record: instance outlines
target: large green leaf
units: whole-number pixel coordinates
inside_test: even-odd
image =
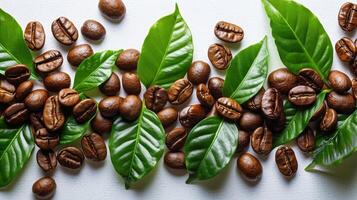
[[[60,136],[60,144],[69,144],[75,141],[80,138],[86,133],[89,128],[90,120],[82,124],[78,124],[72,115],[67,119],[67,120],[63,128],[59,134]]]
[[[234,99],[239,103],[243,103],[248,100],[252,97],[260,90],[264,83],[267,76],[268,68],[268,62],[269,54],[267,46],[267,38],[265,37],[262,41],[247,48],[241,51],[235,56],[230,65],[227,71],[223,89],[224,96],[230,96]]]
[[[187,183],[197,180],[205,180],[215,176],[228,164],[236,149],[238,137],[238,129],[234,123],[228,122],[217,116],[213,116],[205,119],[200,122],[190,131],[184,147],[184,151],[186,158],[186,166],[190,175]]]
[[[14,179],[22,170],[32,154],[34,147],[34,142],[32,134],[30,128],[27,124],[17,128],[12,128],[8,126],[5,122],[4,118],[0,118],[0,188],[6,186],[14,180]]]
[[[182,17],[176,4],[176,9],[173,13],[158,20],[151,28],[143,44],[138,65],[138,74],[141,80],[146,87],[153,85],[159,85],[167,89],[176,80],[184,77],[192,61],[193,55],[193,47],[192,36],[189,28]]]
[[[270,24],[277,48],[282,61],[292,72],[297,73],[301,68],[308,67],[312,68],[315,70],[326,80],[331,68],[333,60],[333,48],[329,37],[317,17],[308,9],[302,5],[291,0],[262,0],[266,12],[270,20]]]
[[[81,63],[76,71],[73,88],[79,93],[94,89],[109,78],[115,65],[115,62],[118,56],[122,51],[122,50],[117,51],[107,50],[108,51],[98,52],[86,59]]]
[[[33,80],[38,78],[33,66],[32,55],[25,42],[23,38],[23,32],[20,25],[16,21],[13,17],[4,11],[0,7],[0,74],[3,74],[6,68],[15,64],[24,64],[29,67],[31,71]]]
[[[155,113],[149,110],[144,105],[140,117],[136,120],[132,122],[126,122],[120,117],[114,121],[109,142],[109,147],[112,164],[119,175],[120,174],[125,180],[125,185],[128,189],[132,183],[138,181],[153,169],[163,154],[164,148],[164,137],[165,132],[161,124],[159,119]]]

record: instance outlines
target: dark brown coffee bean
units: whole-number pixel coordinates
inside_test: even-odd
[[[286,116],[284,112],[283,111],[279,117],[280,118],[275,119],[271,119],[267,118],[265,119],[266,125],[273,133],[274,134],[278,134],[282,132],[285,128],[286,124]]]
[[[197,98],[202,105],[208,108],[210,108],[214,105],[215,101],[214,97],[211,94],[208,88],[205,84],[202,83],[197,86],[196,93]]]
[[[327,103],[325,100],[322,105],[320,107],[314,114],[311,118],[310,120],[311,122],[316,121],[321,119],[325,113],[327,109],[328,108]]]
[[[47,74],[56,70],[61,66],[63,62],[63,58],[61,53],[59,51],[55,50],[49,50],[36,57],[34,61],[36,70],[39,74],[43,75],[47,75]]]
[[[183,152],[166,152],[166,153],[164,157],[164,161],[165,165],[169,167],[169,168],[178,169],[185,169],[185,156]]]
[[[168,107],[170,108],[166,108],[157,113],[157,115],[161,122],[164,128],[165,128],[171,125],[176,121],[178,117],[178,113],[176,109],[172,107]]]
[[[10,84],[18,85],[23,82],[28,80],[31,74],[27,66],[21,64],[17,64],[13,66],[7,68],[5,72],[5,76],[8,82],[12,83]]]
[[[178,127],[180,128],[175,128],[166,134],[166,145],[169,150],[174,151],[178,151],[183,148],[184,145],[187,137],[187,133],[185,129],[186,128]]]
[[[206,117],[207,113],[204,107],[199,104],[195,104],[187,107],[182,110],[181,111],[179,115],[179,120],[182,126],[186,128],[191,128]]]
[[[140,98],[138,96],[134,95],[128,95],[122,102],[119,107],[119,110],[122,117],[127,120],[132,121],[138,118],[140,114],[142,107],[142,102]]]
[[[280,93],[284,94],[288,94],[290,90],[298,84],[298,77],[294,74],[290,72],[289,72],[287,68],[280,68],[270,73],[268,77],[268,82],[269,86],[277,89]]]
[[[210,91],[212,95],[216,100],[222,97],[223,96],[222,93],[222,89],[224,84],[224,80],[221,78],[217,77],[213,77],[209,79],[208,84],[209,91]]]
[[[347,2],[341,6],[338,16],[338,21],[341,28],[345,31],[351,32],[352,31],[357,27],[357,5],[353,3]]]
[[[237,163],[238,169],[239,169],[241,173],[244,177],[245,178],[250,181],[257,181],[261,176],[263,171],[262,166],[259,160],[255,157],[249,153],[244,153],[238,158]]]
[[[36,159],[38,164],[43,171],[49,173],[53,172],[56,169],[57,165],[57,161],[55,153],[51,150],[45,150],[39,149],[37,152]]]
[[[97,108],[96,101],[92,99],[86,99],[82,100],[73,107],[73,115],[75,119],[78,123],[84,123],[92,118],[96,113]]]
[[[82,165],[84,160],[84,156],[81,150],[75,147],[68,147],[64,148],[57,153],[57,160],[61,166],[71,169],[79,169]]]
[[[24,102],[29,110],[34,112],[41,111],[43,108],[49,95],[47,90],[43,89],[36,89],[38,90],[34,90],[25,98]]]
[[[127,72],[125,73],[124,73],[122,77],[122,81],[123,87],[126,93],[128,94],[139,95],[141,91],[141,84],[139,78],[135,73]]]
[[[100,112],[103,117],[112,118],[118,115],[119,113],[119,107],[123,100],[122,97],[116,96],[112,96],[110,97],[106,97],[102,99],[99,103],[98,107]]]
[[[356,51],[356,48],[353,41],[350,38],[344,37],[338,41],[337,42],[335,45],[335,50],[337,54],[341,61],[346,62],[350,62],[354,59]]]
[[[26,122],[26,121],[29,117],[29,112],[24,103],[16,103],[6,108],[3,114],[5,119],[7,123],[14,126],[21,125]]]
[[[68,46],[73,44],[77,41],[78,37],[78,31],[74,24],[68,19],[65,17],[59,17],[59,18],[54,21],[53,21],[51,29],[54,37],[55,37],[57,41],[64,45],[68,45]]]
[[[306,152],[310,152],[314,150],[315,148],[315,137],[314,132],[312,128],[308,126],[309,127],[305,128],[304,132],[300,134],[298,138],[296,140],[297,145],[301,151]]]
[[[215,32],[216,37],[226,42],[233,43],[240,42],[244,37],[244,33],[242,28],[234,24],[227,22],[221,21],[217,23],[214,29],[214,34]]]
[[[93,130],[94,131],[101,134],[108,133],[111,131],[113,123],[113,120],[111,119],[105,118],[99,113],[101,112],[97,112],[96,116],[91,121],[91,127]]]
[[[83,24],[81,28],[81,33],[87,38],[91,40],[101,40],[105,37],[106,33],[105,27],[100,23],[98,21],[92,20],[86,20]]]
[[[32,21],[28,23],[24,31],[24,38],[27,45],[31,50],[36,51],[42,49],[45,43],[45,32],[43,27],[41,23],[37,21]]]
[[[99,135],[95,133],[91,133],[91,134],[84,135],[81,141],[81,144],[83,152],[86,158],[93,161],[104,161],[107,155],[107,151],[105,143],[102,137]]]
[[[58,92],[62,89],[67,88],[69,88],[71,83],[71,79],[69,75],[67,73],[63,72],[54,72],[47,76],[46,77],[43,82],[46,89],[52,92]]]
[[[263,119],[260,114],[255,113],[251,112],[247,111],[249,112],[244,112],[241,117],[239,121],[239,127],[244,130],[250,132],[248,131],[253,131],[257,128],[263,125]]]
[[[308,68],[304,68],[299,71],[299,82],[300,84],[308,86],[312,88],[316,91],[318,92],[319,91],[323,88],[324,84],[324,83],[321,77],[315,70]]]
[[[258,127],[253,133],[251,137],[251,145],[253,149],[256,153],[261,155],[265,155],[269,154],[272,149],[273,137],[272,132],[266,127]]]
[[[265,92],[265,90],[263,87],[255,96],[250,99],[244,104],[243,105],[243,106],[251,111],[257,112],[261,110],[262,98]]]
[[[0,102],[1,104],[5,104],[9,103],[13,101],[15,96],[15,86],[11,84],[6,80],[0,77]]]
[[[117,74],[113,72],[109,78],[103,83],[99,86],[100,91],[104,94],[108,96],[114,96],[118,94],[120,90],[120,80]]]
[[[41,178],[34,183],[32,187],[32,191],[37,199],[51,199],[55,193],[56,188],[56,184],[55,180],[50,177],[46,177],[48,176]]]
[[[59,135],[55,133],[49,133],[46,128],[40,128],[42,129],[38,129],[35,133],[35,144],[41,149],[46,150],[50,150],[56,148],[56,147],[59,143]]]
[[[82,63],[82,61],[94,54],[92,47],[88,44],[80,44],[82,45],[77,45],[72,47],[68,52],[67,57],[68,62],[73,66],[77,67],[78,66]]]
[[[25,81],[20,84],[16,89],[15,94],[15,98],[17,101],[21,101],[25,99],[28,94],[30,94],[33,88],[33,82],[29,80],[27,81]],[[1,87],[0,89],[0,94],[1,92]],[[1,103],[1,99],[0,101]]]
[[[351,113],[355,110],[356,104],[356,100],[353,96],[352,94],[348,93],[341,95],[343,94],[339,94],[334,91],[333,91],[329,93],[326,98],[329,107],[330,107],[336,110],[338,114],[339,113],[343,113],[347,114]]]
[[[324,132],[328,132],[332,131],[336,128],[338,120],[337,116],[337,112],[333,109],[332,108],[328,108],[325,113],[324,116],[321,121],[319,125],[320,130]]]
[[[313,104],[316,100],[316,95],[315,90],[308,86],[307,86],[299,85],[301,86],[297,86],[291,89],[288,96],[288,99],[293,105],[298,106],[308,106]]]
[[[80,96],[79,96],[78,92],[73,89],[69,88],[65,88],[61,90],[60,90],[58,94],[58,96],[60,104],[66,107],[72,107],[76,105],[80,100]]]
[[[42,112],[37,112],[39,113],[31,113],[30,116],[30,121],[32,128],[36,131],[42,128],[45,128],[45,126],[43,122],[43,116]]]
[[[278,148],[275,155],[275,161],[278,168],[281,173],[285,176],[289,177],[294,176],[298,168],[298,163],[293,150],[289,147],[285,146],[282,146]]]
[[[185,79],[179,79],[172,84],[168,91],[168,98],[171,104],[175,105],[179,105],[184,103],[184,102],[190,98],[193,92],[193,86],[191,82]]]
[[[262,98],[262,111],[266,118],[271,119],[278,119],[281,115],[283,111],[283,103],[282,98],[278,90],[274,88],[270,88],[266,90]]]
[[[250,133],[249,133],[245,131],[239,130],[238,135],[238,145],[236,151],[237,152],[242,152],[248,148],[250,141]]]
[[[355,79],[352,79],[352,93],[355,99],[357,100],[357,78],[353,78]]]
[[[329,74],[328,78],[330,86],[331,86],[333,90],[341,94],[343,94],[349,90],[351,89],[352,83],[348,76],[344,73],[336,70],[332,70]]]
[[[168,95],[165,89],[155,85],[156,86],[150,86],[146,91],[144,94],[145,106],[146,104],[147,108],[155,112],[159,112],[166,104],[168,100]]]
[[[219,70],[223,70],[227,69],[230,62],[232,58],[232,54],[230,50],[230,49],[223,45],[219,44],[214,44],[210,46],[208,50],[208,57],[214,67]]]
[[[100,0],[98,5],[99,9],[105,17],[111,20],[117,21],[121,21],[124,17],[126,12],[126,8],[122,0]]]
[[[218,99],[215,104],[215,107],[219,115],[220,115],[226,119],[234,121],[238,121],[243,113],[243,109],[241,107],[239,103],[238,103],[233,99],[226,97],[222,97]]]
[[[211,70],[209,65],[206,62],[202,61],[197,61],[193,62],[188,70],[187,75],[187,79],[192,83],[195,85],[197,85],[201,83],[206,83],[209,77],[210,73]]]
[[[134,49],[126,49],[119,55],[116,61],[116,65],[117,65],[119,69],[124,70],[136,70],[137,68],[138,61],[140,56],[140,52],[138,50]]]
[[[49,97],[47,100],[46,100],[43,112],[43,121],[47,129],[52,132],[58,130],[62,128],[65,122],[65,117],[60,105],[59,100],[57,95]]]

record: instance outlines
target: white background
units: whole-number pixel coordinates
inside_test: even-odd
[[[86,162],[81,170],[76,173],[68,171],[59,166],[53,177],[57,183],[57,192],[54,199],[138,199],[142,200],[167,199],[202,199],[206,200],[213,199],[217,200],[232,199],[357,199],[357,176],[356,171],[357,156],[351,157],[333,172],[329,174],[304,172],[304,168],[311,161],[309,157],[301,154],[298,149],[294,146],[299,162],[299,169],[296,176],[289,181],[279,173],[274,161],[275,150],[271,153],[269,158],[262,161],[264,169],[262,180],[256,184],[249,184],[242,179],[236,168],[236,158],[234,158],[228,167],[215,178],[209,181],[193,185],[184,184],[188,174],[178,171],[173,171],[165,167],[161,160],[156,169],[130,190],[125,190],[123,182],[113,169],[109,157],[105,162],[98,164]],[[50,26],[53,20],[60,16],[65,16],[74,22],[79,30],[85,19],[95,19],[99,21],[106,27],[107,35],[103,42],[92,45],[95,51],[110,49],[133,48],[140,49],[144,39],[151,25],[159,18],[173,12],[175,1],[169,0],[126,0],[127,12],[124,20],[120,23],[112,23],[102,17],[97,7],[98,1],[92,0],[0,0],[0,7],[14,16],[23,28],[32,20],[38,20],[43,24],[46,32],[46,43],[43,50],[58,49],[66,56],[67,47],[63,47],[54,39],[50,30]],[[261,2],[257,0],[182,0],[178,1],[182,14],[192,31],[195,49],[193,58],[207,61],[207,49],[210,44],[218,42],[213,33],[213,27],[217,21],[224,20],[235,23],[243,28],[245,32],[245,37],[241,44],[230,46],[235,54],[239,50],[259,41],[267,34],[269,38],[270,62],[270,70],[283,66],[280,60],[270,34],[270,29]],[[340,38],[346,35],[339,27],[337,21],[338,11],[344,0],[298,0],[309,8],[318,16],[331,38],[333,45]],[[41,169],[37,166],[35,157],[36,149],[31,159],[23,171],[10,186],[0,191],[0,200],[7,200],[12,199],[21,200],[33,198],[31,188],[34,181],[44,175]],[[349,73],[334,53],[334,59],[333,68],[343,70]],[[71,74],[73,81],[74,69],[65,61],[61,69]],[[81,33],[77,44],[87,43]],[[212,75],[218,74],[213,67]],[[354,33],[349,37],[356,38]]]

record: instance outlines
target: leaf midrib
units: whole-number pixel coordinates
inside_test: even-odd
[[[20,134],[25,126],[27,125],[25,124],[23,125],[19,128],[14,136],[11,140],[10,142],[5,149],[0,157],[0,160],[2,160],[4,155],[5,155],[8,150],[10,147],[10,145],[11,147],[13,143],[17,138],[19,134],[20,136]]]

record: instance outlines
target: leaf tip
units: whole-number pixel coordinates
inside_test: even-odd
[[[304,170],[310,172],[314,171],[315,169],[316,164],[314,162],[310,163],[307,167],[306,166]]]
[[[186,184],[192,184],[192,183],[195,179],[195,177],[193,175],[189,175],[188,179],[186,180]]]

